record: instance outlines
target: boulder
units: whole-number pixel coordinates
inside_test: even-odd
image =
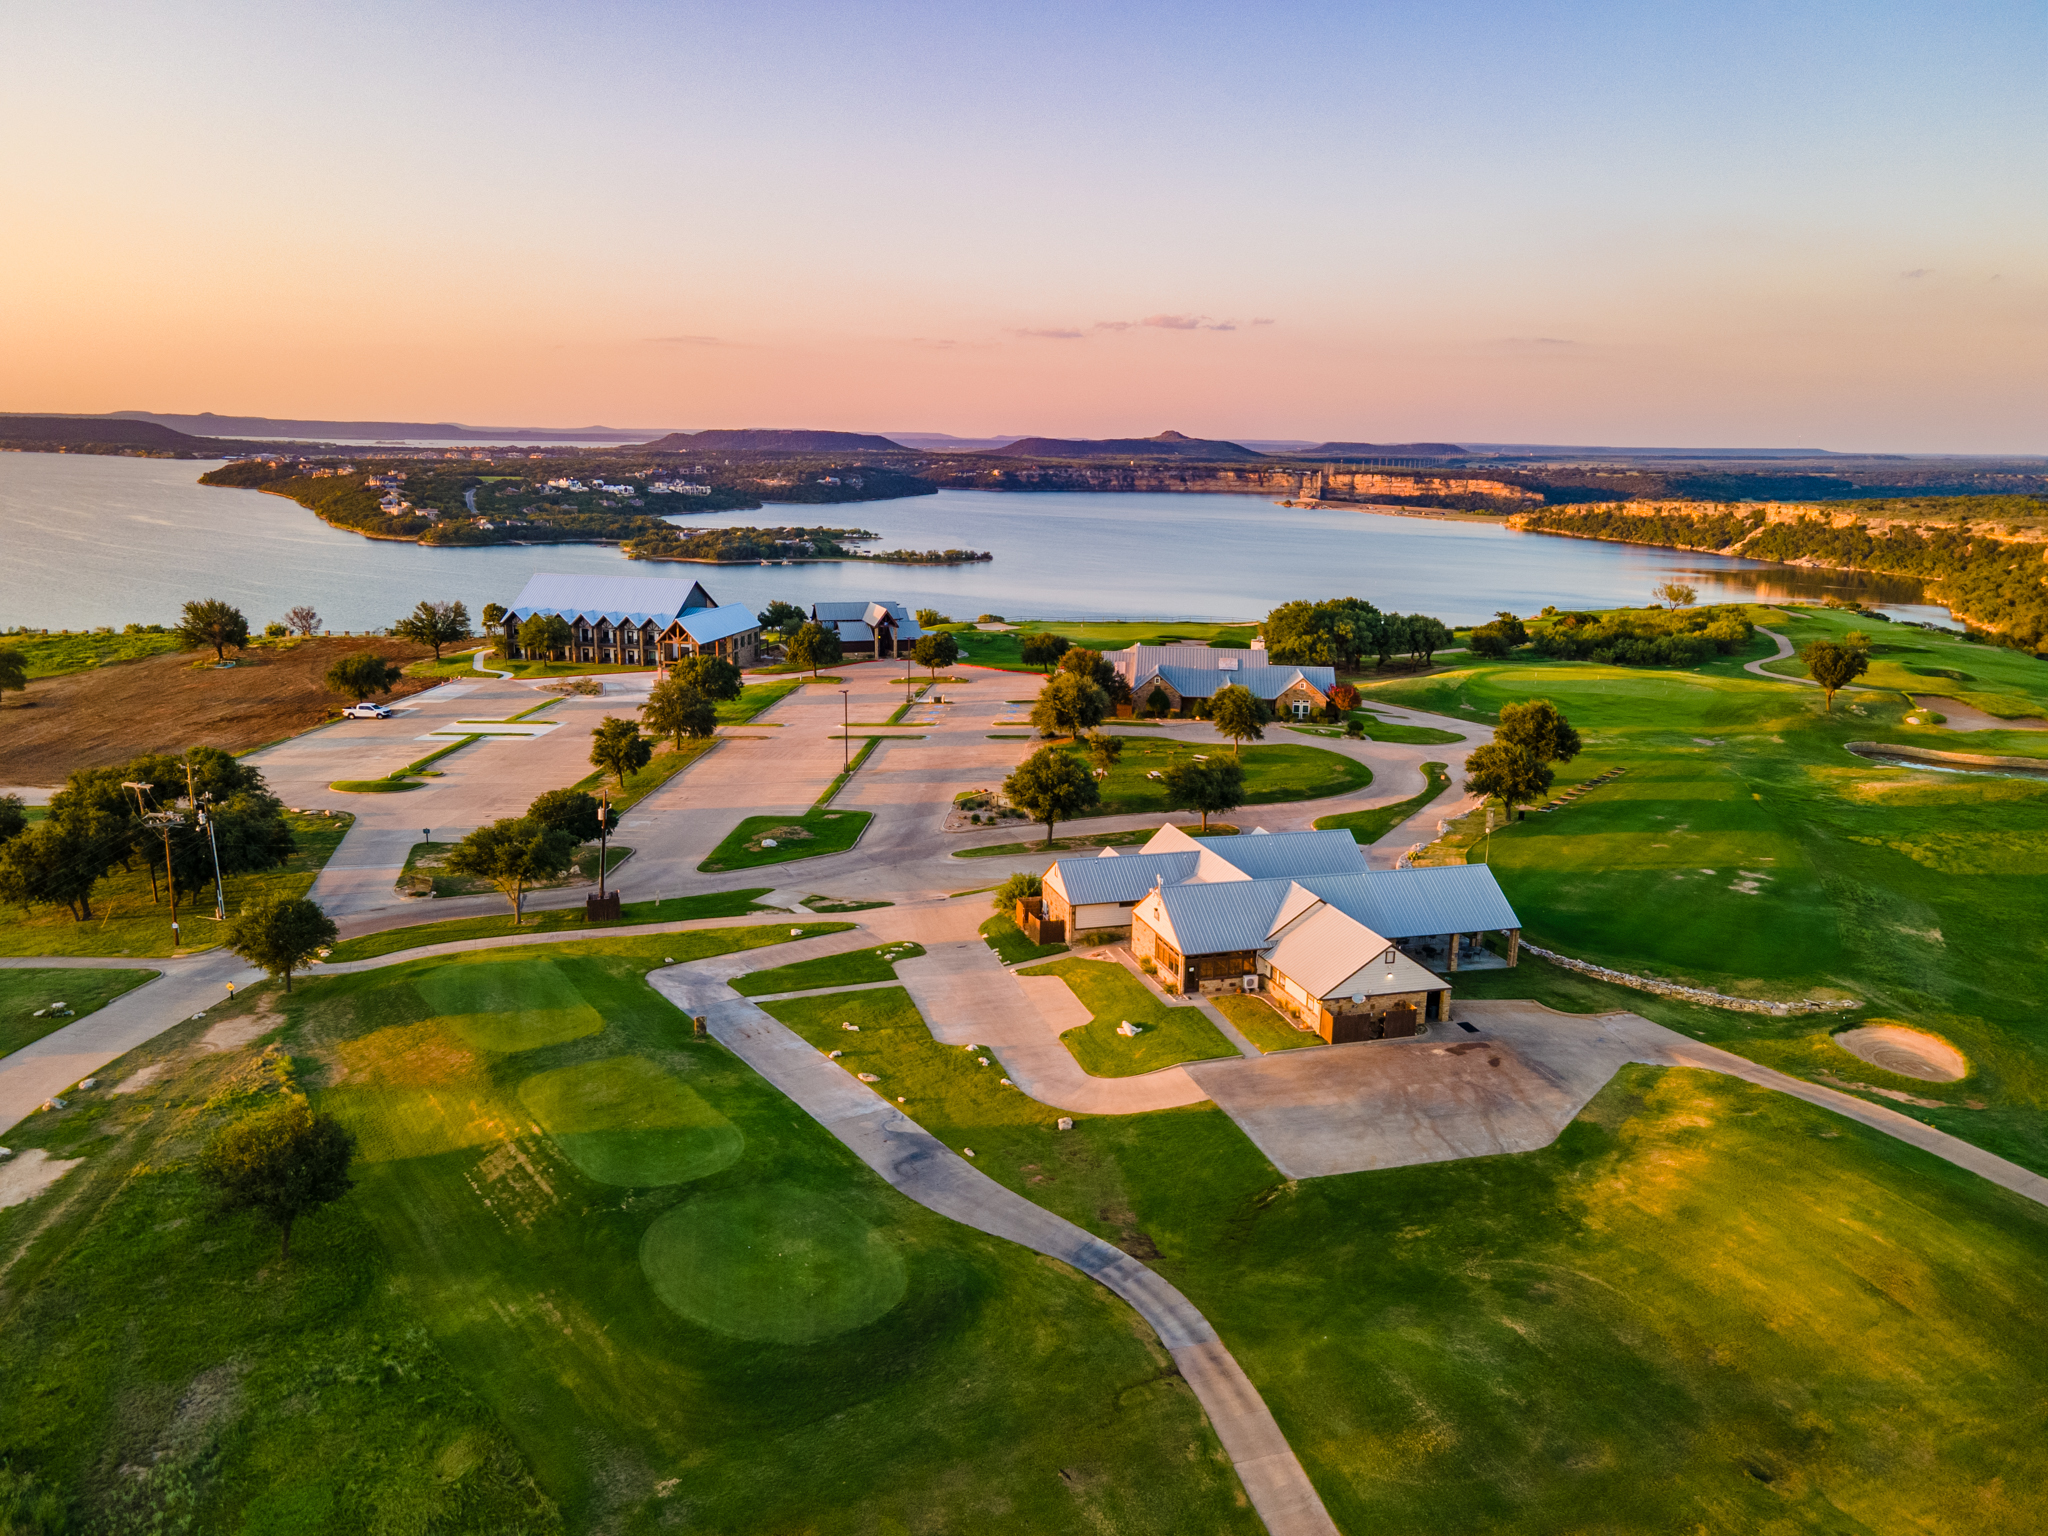
[[[1058,1118],[1056,1124],[1056,1128],[1060,1131],[1071,1131],[1074,1127],[1074,1120],[1070,1117],[1063,1116]]]
[[[857,1074],[857,1079],[865,1083],[874,1083],[880,1080],[879,1076],[872,1073],[862,1072]]]

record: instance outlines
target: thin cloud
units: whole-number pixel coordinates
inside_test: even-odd
[[[1253,327],[1268,326],[1276,324],[1275,320],[1271,318],[1254,318],[1250,323]]]
[[[717,337],[705,335],[673,335],[644,338],[644,344],[662,346],[720,346],[729,344]]]
[[[1062,340],[1082,339],[1085,333],[1074,329],[1046,328],[1025,328],[1013,330],[1011,334],[1023,338]]]
[[[1902,280],[1911,281],[1921,279],[1932,275],[1935,269],[1917,268],[1900,273]]]
[[[1237,330],[1238,322],[1234,320],[1219,320],[1203,315],[1156,314],[1134,321],[1097,321],[1091,329],[1098,331],[1122,332],[1137,328],[1149,328],[1182,331],[1200,330],[1226,332]],[[1269,320],[1254,323],[1271,323]]]
[[[1144,326],[1164,329],[1181,330],[1191,330],[1202,328],[1202,318],[1193,316],[1160,314],[1146,317],[1138,323]]]

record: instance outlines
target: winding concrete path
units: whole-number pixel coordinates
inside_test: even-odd
[[[913,1200],[952,1220],[1063,1261],[1118,1294],[1151,1325],[1200,1402],[1259,1515],[1273,1536],[1336,1536],[1337,1529],[1259,1394],[1205,1318],[1176,1288],[1137,1260],[992,1180],[758,1007],[732,995],[708,963],[700,962],[651,973],[649,982],[686,1012],[707,1017],[710,1033],[822,1125],[895,1188]]]

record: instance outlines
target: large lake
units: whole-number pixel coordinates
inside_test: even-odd
[[[721,603],[891,598],[965,619],[987,611],[1015,618],[1254,619],[1289,598],[1355,595],[1388,610],[1427,612],[1454,623],[1555,606],[1593,608],[1645,603],[1654,584],[1678,578],[1698,586],[1703,601],[1855,594],[1909,617],[1947,621],[1942,609],[1920,607],[1918,584],[1513,531],[1495,524],[1279,506],[1259,496],[945,491],[937,496],[835,507],[784,507],[687,519],[694,524],[804,522],[871,528],[887,547],[989,549],[995,560],[965,567],[709,566],[628,562],[611,546],[575,545],[441,549],[372,540],[332,528],[285,498],[196,484],[210,462],[0,452],[0,626],[56,629],[171,621],[188,598],[225,597],[259,624],[310,603],[333,630],[381,629],[423,598],[509,603],[534,571],[700,577]]]

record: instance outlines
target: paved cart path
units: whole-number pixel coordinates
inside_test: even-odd
[[[686,1012],[707,1017],[711,1034],[833,1134],[891,1185],[918,1203],[950,1219],[1061,1260],[1117,1293],[1151,1325],[1201,1403],[1253,1504],[1273,1536],[1335,1536],[1337,1529],[1257,1391],[1201,1313],[1167,1281],[1120,1250],[996,1183],[750,1001],[732,997],[712,963],[699,962],[650,974],[650,982]]]

